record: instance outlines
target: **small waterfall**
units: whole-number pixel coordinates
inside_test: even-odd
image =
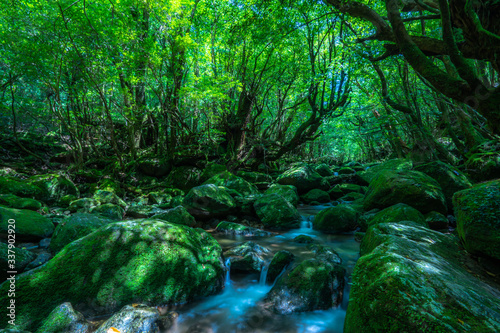
[[[266,263],[265,261],[262,267],[259,282],[260,285],[265,285],[266,283],[267,275],[269,267],[270,261],[267,261]]]
[[[308,217],[310,218],[306,218],[304,217],[301,222],[300,228],[303,229],[312,229],[312,223],[311,218],[313,218],[313,216]]]
[[[227,258],[225,262],[226,271],[225,282],[225,287],[227,287],[231,285],[230,274],[230,269],[231,263],[230,258]]]

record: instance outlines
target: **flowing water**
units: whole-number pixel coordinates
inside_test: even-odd
[[[275,316],[279,324],[271,329],[259,321],[259,315],[255,316],[255,306],[270,290],[273,286],[265,284],[268,266],[273,254],[281,250],[287,250],[295,254],[298,260],[304,259],[314,256],[307,248],[307,244],[300,244],[292,241],[297,235],[308,235],[320,243],[331,247],[336,250],[343,260],[343,265],[347,271],[347,281],[348,283],[355,263],[359,256],[359,244],[354,239],[354,235],[326,235],[312,229],[312,220],[316,214],[328,206],[303,206],[298,208],[303,220],[300,228],[265,238],[251,238],[243,236],[234,237],[216,234],[214,236],[224,249],[250,240],[272,251],[260,274],[230,275],[228,270],[225,287],[222,293],[185,306],[178,309],[179,317],[174,327],[167,332],[172,333],[209,333],[213,332],[222,333],[257,332],[290,333],[338,333],[342,332],[349,294],[349,283],[345,286],[343,302],[339,307],[327,310],[308,312],[283,316],[279,314]],[[242,321],[247,320],[250,312],[256,318],[252,329],[242,328]],[[228,259],[225,266],[229,267],[230,263]]]

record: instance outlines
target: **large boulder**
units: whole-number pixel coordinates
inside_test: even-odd
[[[359,212],[348,204],[341,204],[336,206],[327,208],[320,211],[315,217],[313,221],[313,229],[321,231],[327,233],[338,233],[349,232],[354,230],[358,227]]]
[[[218,224],[216,228],[216,232],[227,234],[225,235],[240,236],[238,235],[249,237],[265,237],[270,236],[274,233],[251,227],[236,223],[225,221],[223,221]]]
[[[16,241],[24,240],[22,241],[40,240],[48,237],[54,232],[54,225],[49,219],[31,210],[26,210],[14,209],[0,206],[0,237],[7,238],[7,234],[9,233],[9,229],[12,229],[11,225],[15,225],[15,233]]]
[[[299,197],[296,186],[290,185],[284,185],[274,184],[268,189],[263,193],[266,194],[277,194],[282,196],[283,197],[294,206],[298,206],[297,205],[299,201]]]
[[[107,314],[118,310],[125,305],[133,303],[144,303],[150,305],[162,305],[187,302],[196,298],[215,294],[222,289],[224,280],[224,264],[221,257],[222,249],[214,238],[202,230],[156,220],[152,221],[131,221],[112,223],[104,226],[83,238],[69,244],[45,265],[16,277],[16,318],[17,328],[35,330],[51,310],[63,302],[71,302],[75,308],[89,315]],[[8,291],[9,284],[4,282],[0,287],[0,305],[3,309],[9,305]],[[3,315],[0,319],[0,326],[7,326],[7,317]]]
[[[37,257],[33,253],[28,250],[16,247],[14,243],[7,244],[0,241],[0,271],[1,275],[0,280],[2,283],[7,275],[7,271],[17,271],[17,273],[22,273],[29,263],[33,261]]]
[[[42,199],[44,195],[44,191],[36,185],[17,178],[6,176],[0,176],[0,194],[12,194],[24,198],[34,198],[38,200]]]
[[[103,216],[112,220],[117,221],[122,220],[125,214],[125,210],[121,207],[120,206],[109,203],[105,204],[94,207],[90,210],[90,213],[97,214]]]
[[[455,193],[453,199],[455,214],[457,221],[457,228],[458,234],[466,249],[473,254],[484,255],[500,259],[500,180],[496,180],[478,184],[471,188]]]
[[[334,174],[334,173],[330,167],[326,164],[325,163],[321,163],[321,164],[314,166],[314,171],[318,173],[320,176],[324,177],[333,176]]]
[[[370,226],[382,223],[388,223],[404,221],[412,221],[424,227],[429,227],[423,214],[416,209],[406,204],[400,203],[384,209],[374,215],[367,220],[367,225],[362,227],[362,230],[366,230]]]
[[[161,317],[158,309],[141,304],[134,304],[132,305],[127,305],[101,325],[95,333],[106,333],[110,332],[131,333],[161,333],[165,327],[163,327]]]
[[[454,193],[461,190],[472,187],[471,183],[465,174],[456,168],[440,161],[435,161],[430,163],[425,164],[415,167],[415,170],[425,173],[437,181],[441,187],[445,197],[448,209],[452,210],[452,198]]]
[[[72,195],[78,198],[80,194],[78,189],[72,181],[66,177],[62,175],[54,174],[46,174],[44,175],[39,175],[31,177],[29,180],[30,183],[42,189],[42,197],[39,199],[49,204],[54,204],[59,202],[61,198],[67,195]]]
[[[401,332],[500,332],[500,292],[488,283],[479,278],[462,263],[466,256],[460,249],[457,237],[438,232],[409,223],[400,224],[386,223],[373,226],[367,232],[362,242],[362,257],[357,261],[352,277],[352,284],[344,329],[345,333]]]
[[[330,201],[330,197],[328,193],[322,190],[318,189],[313,189],[308,192],[301,197],[304,202],[309,203],[315,202],[322,203],[326,203]]]
[[[190,190],[183,201],[183,205],[188,211],[192,215],[197,218],[203,218],[226,216],[235,211],[237,207],[235,202],[227,188],[212,184],[208,184],[195,187]]]
[[[282,185],[291,185],[295,186],[300,194],[304,194],[313,189],[328,190],[329,186],[328,182],[316,172],[308,165],[300,165],[302,166],[293,167],[282,174],[277,178],[277,182]]]
[[[261,220],[265,227],[272,229],[291,229],[299,227],[300,223],[300,216],[296,208],[280,195],[276,194],[269,194],[263,196],[254,202],[254,207],[257,215]]]
[[[267,174],[263,173],[255,172],[241,170],[237,172],[237,176],[238,176],[253,184],[260,184],[269,183],[273,180],[271,176]]]
[[[199,168],[192,166],[180,166],[173,169],[169,174],[167,178],[167,182],[168,182],[174,187],[180,189],[184,191],[188,191],[192,188],[201,184],[201,176],[202,172]]]
[[[261,271],[265,263],[264,257],[269,253],[269,250],[253,242],[246,242],[242,244],[234,247],[224,252],[224,257],[230,260],[230,268],[231,272],[245,272],[249,273]]]
[[[154,215],[151,219],[158,219],[177,224],[185,225],[191,227],[196,227],[197,223],[195,219],[183,206],[179,205],[179,206],[169,209],[161,213]]]
[[[223,186],[231,190],[234,190],[240,194],[244,196],[255,195],[259,193],[257,187],[244,179],[233,174],[227,171],[218,174],[205,181],[204,184],[213,184],[219,186]]]
[[[364,201],[364,209],[368,211],[374,208],[378,208],[382,209],[398,203],[404,203],[413,207],[424,214],[431,211],[435,211],[446,214],[447,208],[444,195],[437,181],[425,174],[418,171],[396,171],[386,170],[380,172],[372,181],[369,186]]]
[[[97,190],[94,195],[93,198],[97,203],[103,205],[107,204],[111,204],[119,206],[124,209],[126,209],[127,205],[121,198],[117,196],[114,192],[106,190]]]
[[[93,332],[93,325],[86,320],[82,314],[75,310],[69,301],[58,306],[54,309],[36,332],[39,333],[55,332],[78,333],[89,333]]]
[[[207,163],[202,172],[200,179],[201,182],[205,182],[207,180],[220,173],[227,171],[227,167],[224,165],[216,163],[209,163],[211,162]]]
[[[377,177],[379,173],[385,171],[389,170],[396,171],[405,171],[410,170],[414,167],[412,161],[408,159],[404,159],[400,158],[401,159],[394,159],[388,160],[384,162],[370,167],[366,169],[366,171],[359,173],[360,177],[368,183],[372,183],[370,182]]]
[[[97,215],[85,213],[76,213],[66,218],[60,223],[56,227],[49,246],[50,250],[55,253],[58,252],[68,244],[87,235],[103,226],[114,221]]]
[[[276,253],[273,257],[269,265],[269,266],[266,278],[266,284],[273,284],[276,279],[283,271],[285,269],[295,260],[295,255],[287,250],[281,250]]]
[[[22,198],[12,194],[0,194],[0,205],[3,205],[7,207],[19,209],[27,209],[35,211],[39,210],[43,206],[40,202],[34,199],[28,198]]]

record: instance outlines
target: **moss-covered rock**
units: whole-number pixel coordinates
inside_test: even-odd
[[[203,183],[206,184],[213,184],[219,186],[223,186],[231,190],[236,190],[241,196],[255,195],[259,193],[255,185],[251,184],[242,178],[235,175],[227,171],[225,171],[214,176]]]
[[[339,265],[329,263],[315,258],[306,260],[301,263],[290,271],[281,276],[263,301],[266,308],[276,313],[282,314],[286,314],[324,309],[328,309],[341,303],[344,284],[345,269]]]
[[[310,236],[306,235],[297,235],[293,240],[294,242],[302,244],[310,244],[315,242],[315,239]]]
[[[300,223],[300,216],[296,208],[280,195],[276,194],[267,194],[255,201],[254,206],[257,216],[259,217],[266,228],[275,229],[288,229],[297,228]]]
[[[358,225],[358,219],[360,215],[357,211],[347,204],[341,204],[336,206],[327,208],[322,210],[318,213],[313,221],[313,229],[321,231],[327,233],[338,233],[349,232],[355,230]]]
[[[70,302],[78,309],[83,309],[91,314],[106,314],[118,310],[126,304],[139,302],[151,305],[160,305],[184,302],[200,297],[209,296],[222,290],[224,278],[224,266],[221,256],[221,248],[214,238],[202,230],[155,220],[156,221],[131,221],[111,223],[68,245],[51,260],[43,266],[17,277],[16,284],[16,322],[19,328],[35,330],[53,309],[63,302]],[[4,309],[9,301],[7,297],[8,285],[5,283],[0,286],[0,306]],[[7,326],[7,317],[3,316],[0,320],[0,326]]]
[[[363,256],[357,261],[352,278],[352,284],[344,329],[345,333],[387,332],[498,332],[500,328],[500,292],[477,277],[460,263],[465,253],[458,247],[458,240],[455,236],[443,234],[417,225],[385,223],[369,228],[362,242]]]
[[[99,204],[97,201],[91,198],[84,198],[76,200],[75,200],[71,202],[68,208],[69,211],[74,213],[76,212],[89,213],[91,209]]]
[[[90,213],[95,214],[97,214],[106,218],[116,221],[122,220],[125,214],[125,210],[121,207],[120,206],[109,203],[105,204],[94,207],[90,210]]]
[[[368,219],[366,226],[361,227],[363,231],[367,230],[370,226],[382,223],[390,223],[404,221],[412,221],[424,227],[429,227],[423,214],[414,208],[406,204],[400,203],[384,209],[374,215]]]
[[[74,195],[77,199],[80,195],[79,190],[71,180],[65,176],[56,174],[47,174],[43,175],[39,175],[31,177],[28,181],[32,184],[42,189],[43,193],[41,198],[39,199],[49,204],[59,203],[61,198],[67,195]]]
[[[484,181],[499,178],[500,176],[500,141],[496,140],[492,140],[484,142],[473,149],[469,154],[469,156],[465,164],[467,171],[474,181]]]
[[[58,203],[59,206],[62,207],[69,207],[70,203],[78,199],[78,197],[74,195],[70,194],[69,194],[61,197]]]
[[[84,316],[72,307],[71,303],[67,302],[58,306],[50,313],[48,317],[43,323],[36,333],[49,333],[47,332],[56,333],[60,332],[75,333],[89,333],[93,332],[93,326],[85,320]]]
[[[431,211],[435,211],[446,214],[447,208],[444,195],[439,184],[434,179],[423,173],[418,171],[394,171],[386,170],[380,172],[372,181],[365,196],[364,207],[366,211],[376,208],[385,208],[398,203],[404,203],[411,206],[425,214]]]
[[[148,218],[153,217],[153,216],[164,212],[164,210],[157,207],[157,205],[153,205],[141,204],[132,203],[127,209],[126,212],[126,216],[129,216],[135,218]]]
[[[102,205],[107,204],[111,204],[119,206],[124,209],[128,208],[127,207],[127,204],[121,198],[117,196],[114,192],[106,190],[97,190],[93,196],[93,198],[98,204]]]
[[[224,257],[230,260],[230,268],[231,272],[245,272],[249,273],[261,271],[265,263],[264,257],[269,253],[269,250],[253,242],[246,242],[242,244],[234,247],[224,252]]]
[[[265,237],[270,236],[274,233],[251,227],[236,223],[226,221],[222,221],[216,226],[216,231],[229,235],[241,235],[249,237]]]
[[[325,177],[331,176],[335,174],[334,173],[330,167],[327,164],[323,163],[315,166],[314,167],[314,171],[318,173],[320,176]]]
[[[353,174],[357,172],[353,169],[349,167],[343,167],[339,169],[337,170],[339,171],[337,171],[339,175]]]
[[[277,194],[282,196],[283,197],[294,206],[297,206],[299,200],[299,196],[296,187],[292,185],[284,185],[274,184],[268,189],[263,193],[266,194]]]
[[[495,180],[475,185],[470,189],[463,190],[455,193],[453,199],[455,214],[457,221],[457,230],[460,238],[468,251],[475,254],[489,256],[500,260],[500,180]]]
[[[80,213],[76,213],[66,218],[60,223],[56,227],[50,243],[49,248],[52,252],[57,253],[68,244],[87,235],[105,225],[114,222],[111,220],[94,214]]]
[[[220,173],[227,171],[227,167],[224,165],[219,164],[215,163],[207,163],[201,174],[200,179],[201,182],[204,182]]]
[[[413,164],[411,160],[407,159],[391,159],[379,164],[370,167],[363,172],[359,173],[360,177],[364,179],[367,183],[371,183],[372,180],[382,171],[390,170],[395,171],[404,171],[413,169]]]
[[[307,250],[308,249],[315,254],[315,258],[320,260],[325,261],[331,264],[338,264],[338,265],[342,264],[342,260],[337,252],[331,248],[331,247],[319,244],[311,244],[307,246]]]
[[[35,211],[39,210],[43,206],[39,201],[29,198],[22,198],[12,194],[0,194],[0,205],[3,205],[7,207],[19,209],[27,209]]]
[[[54,225],[49,219],[33,211],[8,208],[0,205],[0,237],[6,238],[9,231],[9,225],[13,225],[9,221],[15,220],[15,231],[16,241],[23,240],[40,240],[48,237],[54,232]]]
[[[192,188],[201,184],[201,177],[202,171],[198,168],[191,166],[180,166],[174,168],[170,173],[167,178],[167,182],[171,184],[174,187],[180,189],[184,191],[188,191]]]
[[[456,168],[440,161],[435,161],[430,163],[425,164],[415,167],[415,170],[425,173],[437,181],[441,187],[446,200],[448,209],[452,210],[452,197],[455,192],[472,187],[471,183],[465,174]]]
[[[10,249],[8,244],[0,242],[0,270],[1,276],[0,280],[2,283],[7,275],[7,271],[17,271],[17,273],[22,273],[27,266],[31,262],[35,259],[36,255],[29,251],[24,249],[13,246],[16,244],[10,244]],[[13,263],[14,267],[9,266]]]
[[[432,211],[433,212],[430,212],[425,215],[425,219],[430,229],[436,230],[447,229],[449,226],[449,221],[447,217],[440,213]]]
[[[34,198],[40,200],[43,196],[44,192],[41,188],[36,185],[14,177],[2,176],[0,179],[0,194],[11,194],[15,195],[19,197],[28,198]]]
[[[95,333],[121,332],[122,333],[160,333],[164,327],[163,328],[160,313],[156,308],[141,304],[134,304],[132,305],[127,305],[101,325]]]
[[[361,193],[353,192],[349,192],[351,193],[348,193],[339,198],[338,201],[343,202],[353,202],[359,200],[362,202],[364,198],[364,195]]]
[[[138,162],[138,169],[145,175],[159,178],[168,175],[172,168],[172,163],[166,158],[147,158]]]
[[[295,255],[287,250],[281,250],[274,255],[269,265],[269,266],[266,278],[266,284],[273,284],[276,279],[283,271],[285,269],[295,260]]]
[[[253,184],[269,183],[273,180],[271,176],[267,174],[258,172],[254,172],[241,170],[237,172],[237,176],[238,176]]]
[[[169,209],[161,213],[155,215],[151,218],[166,221],[172,223],[179,224],[191,227],[196,227],[197,223],[195,219],[184,207],[180,205],[174,208]]]
[[[235,202],[227,188],[221,186],[217,186],[213,184],[208,184],[195,187],[191,189],[183,200],[183,205],[188,211],[192,215],[196,218],[208,218],[212,217],[225,216],[235,211],[237,207]]]
[[[293,167],[286,171],[281,175],[277,178],[277,182],[282,185],[291,185],[295,186],[300,194],[304,194],[313,189],[328,190],[329,186],[328,182],[316,172],[308,165],[300,165],[302,166]]]
[[[325,203],[330,201],[330,197],[328,193],[322,190],[318,189],[313,189],[301,197],[303,201],[307,203],[316,202],[321,203]]]

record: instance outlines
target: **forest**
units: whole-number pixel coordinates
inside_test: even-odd
[[[3,0],[0,6],[0,333],[247,333],[500,332],[500,1],[491,0]]]

